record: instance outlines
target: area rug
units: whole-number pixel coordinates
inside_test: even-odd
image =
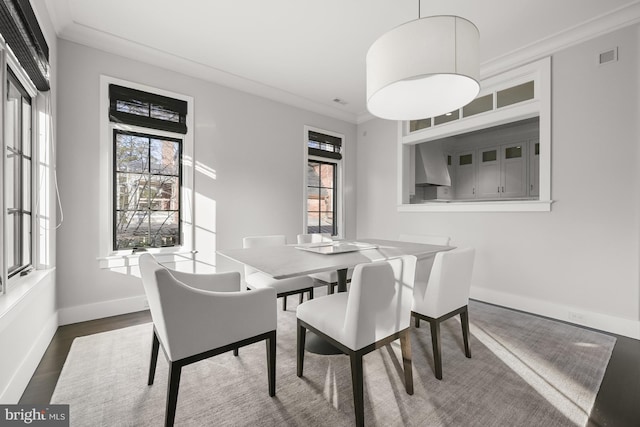
[[[469,308],[472,359],[464,357],[460,322],[454,318],[442,324],[443,381],[434,377],[429,324],[411,330],[415,394],[409,397],[404,390],[399,342],[393,343],[364,357],[365,423],[372,426],[582,426],[586,424],[615,342],[614,337],[570,325],[490,305],[472,301]],[[278,311],[276,397],[268,396],[265,343],[257,343],[240,349],[239,358],[230,352],[183,368],[177,407],[176,426],[348,426],[354,424],[354,416],[349,359],[343,355],[326,356],[306,353],[303,379],[296,376],[295,302],[291,301],[288,311]],[[145,324],[74,339],[50,403],[70,404],[71,426],[161,426],[164,421],[168,363],[160,353],[154,386],[146,386],[153,325]]]

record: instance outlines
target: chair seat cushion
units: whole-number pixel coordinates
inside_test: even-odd
[[[278,294],[305,289],[313,287],[313,280],[308,276],[303,276],[285,279],[276,279],[262,272],[255,272],[245,277],[245,281],[248,287],[252,289],[270,288],[274,288]]]
[[[297,307],[297,318],[303,321],[312,327],[342,343],[349,346],[344,340],[344,327],[348,296],[348,292],[343,292],[334,294],[304,302]]]

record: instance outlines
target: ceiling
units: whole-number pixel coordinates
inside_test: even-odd
[[[369,119],[365,101],[365,59],[368,48],[379,36],[398,25],[418,17],[418,0],[180,0],[44,0],[52,18],[57,34],[61,38],[136,59],[193,76],[355,123]],[[523,62],[533,60],[564,47],[614,29],[640,21],[640,0],[422,0],[420,14],[424,16],[444,14],[464,17],[476,24],[480,33],[481,76],[486,77]]]

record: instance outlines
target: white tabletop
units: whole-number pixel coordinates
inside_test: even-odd
[[[438,252],[453,249],[454,247],[375,239],[357,239],[357,242],[373,243],[377,248],[337,254],[318,254],[299,249],[294,245],[230,249],[217,251],[219,254],[228,258],[256,269],[277,279],[281,279],[320,272],[338,270],[353,267],[358,264],[390,259],[405,255],[413,255],[420,259],[434,256]]]

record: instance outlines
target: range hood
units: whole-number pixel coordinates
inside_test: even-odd
[[[447,158],[444,153],[441,141],[433,141],[415,145],[415,185],[426,185],[451,186],[451,180],[447,165]]]

